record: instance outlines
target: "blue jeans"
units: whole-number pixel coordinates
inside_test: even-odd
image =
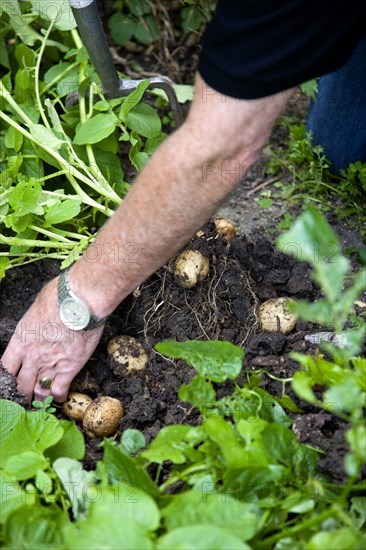
[[[363,39],[358,45],[349,61],[340,69],[319,79],[319,90],[315,102],[311,101],[308,115],[307,130],[312,132],[314,145],[322,144],[326,156],[331,163],[332,171],[337,172],[341,169],[356,161],[366,162],[366,39]]]

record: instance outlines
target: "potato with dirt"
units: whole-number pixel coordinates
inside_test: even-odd
[[[114,373],[118,376],[122,376],[136,372],[143,371],[147,366],[149,358],[147,353],[140,342],[136,339],[127,335],[122,335],[114,337],[110,340],[107,346],[107,350],[109,362]]]
[[[119,423],[123,416],[124,412],[121,402],[117,399],[107,396],[103,396],[94,400],[86,409],[83,418],[83,429],[90,438],[99,438],[106,437],[113,434],[117,430]]]
[[[91,397],[85,394],[77,392],[70,392],[68,396],[66,401],[62,405],[62,409],[65,415],[72,420],[80,421],[83,417],[86,409],[92,401]]]
[[[228,241],[232,240],[236,235],[236,230],[234,226],[228,221],[224,219],[218,219],[214,221],[215,228],[218,234]]]
[[[199,250],[186,250],[179,255],[175,263],[174,279],[177,284],[183,288],[188,289],[193,288],[199,282],[203,281],[207,276],[209,272],[209,261]]]
[[[279,332],[283,334],[289,334],[295,327],[298,320],[298,316],[290,311],[288,307],[291,302],[290,298],[283,297],[271,299],[261,304],[258,310],[259,325],[262,331]]]

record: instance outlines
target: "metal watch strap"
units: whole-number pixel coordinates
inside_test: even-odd
[[[58,302],[60,307],[62,302],[66,299],[71,297],[81,301],[80,299],[76,297],[69,287],[68,278],[68,273],[71,268],[70,267],[63,271],[59,278],[58,283]],[[90,313],[90,320],[87,326],[82,330],[90,330],[96,328],[101,325],[106,321],[108,317],[103,317],[105,318],[99,319]]]

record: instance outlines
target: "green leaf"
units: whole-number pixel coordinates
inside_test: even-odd
[[[174,89],[179,103],[183,104],[188,101],[192,101],[194,96],[194,86],[190,85],[178,84],[173,84]],[[168,101],[166,94],[161,88],[155,88],[150,91],[155,95],[161,97]]]
[[[156,345],[155,347],[158,352],[173,358],[183,359],[197,370],[201,376],[215,382],[222,382],[228,379],[235,379],[239,374],[241,370],[244,351],[240,348],[228,342],[220,341],[194,341],[178,342],[167,340]]]
[[[154,497],[159,496],[159,490],[145,471],[137,465],[135,461],[114,447],[108,440],[104,440],[104,455],[103,462],[110,478],[113,483],[121,481],[127,482],[130,486],[135,486],[146,493]]]
[[[190,527],[188,526],[179,528],[172,531],[158,539],[156,548],[159,550],[238,550],[250,550],[250,547],[230,532],[230,530],[210,525],[196,525]]]
[[[161,121],[157,113],[151,106],[146,104],[140,103],[130,110],[126,119],[126,123],[127,127],[136,132],[140,135],[148,138],[161,131]]]
[[[152,542],[141,526],[135,522],[127,518],[109,514],[101,513],[99,515],[91,514],[87,519],[68,528],[65,532],[66,548],[70,550],[143,550],[152,550],[153,546]]]
[[[159,463],[161,464],[166,461],[170,461],[176,464],[182,464],[186,461],[185,450],[189,448],[189,445],[186,440],[186,436],[191,429],[191,426],[174,425],[170,426],[167,426],[161,429],[146,451],[140,454],[151,462]]]
[[[136,453],[140,450],[146,446],[146,440],[144,434],[140,431],[136,429],[126,429],[122,434],[121,440],[121,444],[128,455]]]
[[[150,84],[150,80],[146,80],[141,82],[133,92],[131,93],[124,99],[120,109],[119,116],[122,122],[126,122],[129,112],[139,103]]]
[[[165,140],[167,136],[165,133],[159,132],[158,134],[154,134],[147,139],[145,149],[145,153],[149,155],[149,156],[153,154],[157,149]]]
[[[36,497],[34,493],[29,493],[22,489],[14,476],[9,474],[3,470],[0,470],[0,522],[4,524],[8,516],[15,510],[22,507],[26,504],[33,505],[35,502]]]
[[[5,547],[9,549],[36,549],[38,550],[51,548],[53,549],[64,548],[63,543],[63,530],[69,522],[66,514],[59,508],[53,507],[48,508],[38,505],[25,505],[16,510],[8,519],[3,534],[3,542]]]
[[[53,468],[57,475],[60,479],[72,505],[72,511],[75,519],[85,518],[91,503],[91,498],[89,497],[88,488],[96,484],[95,473],[83,470],[82,464],[75,459],[59,457],[53,464]]]
[[[17,218],[23,216],[29,213],[42,214],[43,210],[39,203],[42,191],[41,185],[32,178],[31,179],[18,182],[12,191],[9,197],[9,203],[16,213]]]
[[[136,38],[140,43],[145,44],[149,44],[153,42],[159,38],[159,32],[156,21],[152,15],[147,15],[135,25],[134,34]]]
[[[50,207],[46,210],[45,217],[46,227],[52,225],[58,224],[66,221],[71,220],[77,216],[80,212],[81,208],[81,201],[71,199],[67,199],[54,205]]]
[[[2,442],[2,451],[0,455],[0,465],[3,466],[12,457],[21,453],[31,451],[41,454],[46,449],[56,444],[61,438],[63,434],[63,430],[57,418],[41,411],[33,412],[27,412],[21,407],[13,402],[5,400],[0,400],[0,439]]]
[[[186,385],[181,386],[178,393],[180,399],[189,403],[201,410],[203,408],[216,402],[216,393],[211,384],[206,382],[204,378],[200,376],[196,376]]]
[[[132,18],[128,16],[119,13],[115,13],[110,17],[108,21],[108,25],[110,30],[113,41],[118,44],[123,44],[129,40],[135,32],[136,25]]]
[[[11,456],[4,465],[4,469],[10,474],[14,475],[17,480],[24,480],[29,479],[34,477],[39,469],[43,470],[47,468],[49,464],[47,460],[43,456],[36,452],[32,451],[26,451],[13,456]]]
[[[194,490],[174,496],[171,502],[167,507],[163,508],[162,513],[169,531],[186,526],[201,525],[205,524],[212,526],[225,528],[243,541],[251,539],[255,534],[258,527],[258,518],[255,504],[242,502],[224,493],[220,493],[213,485],[215,484],[203,483],[202,490]]]
[[[110,113],[99,113],[82,124],[77,131],[74,138],[74,143],[78,145],[91,144],[97,143],[110,135],[115,129],[117,120],[114,114]]]
[[[59,0],[55,3],[41,2],[38,0],[30,0],[34,10],[40,14],[41,18],[47,21],[54,21],[54,27],[62,31],[66,31],[74,29],[77,26],[69,3],[67,0]]]
[[[6,147],[10,149],[14,149],[15,152],[19,152],[22,146],[23,142],[23,137],[21,133],[16,130],[13,126],[10,126],[6,132],[5,134],[5,138],[4,143]]]
[[[333,230],[325,219],[318,211],[313,208],[309,208],[296,220],[292,228],[277,239],[277,246],[283,252],[295,256],[297,260],[302,260],[307,261],[315,267],[320,262],[336,263],[341,256],[339,240]]]
[[[59,150],[65,141],[60,139],[54,134],[53,131],[40,124],[32,124],[29,129],[32,136],[41,144],[46,144],[49,148]]]
[[[45,456],[49,458],[53,463],[57,458],[64,457],[82,460],[85,454],[85,447],[84,438],[80,430],[76,427],[75,423],[65,420],[61,420],[60,423],[64,431],[62,438],[54,445],[45,451]]]

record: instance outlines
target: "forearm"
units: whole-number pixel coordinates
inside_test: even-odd
[[[211,97],[202,105],[203,82],[198,78],[196,89],[196,98],[187,122],[163,144],[148,163],[117,212],[100,232],[92,248],[75,264],[70,274],[70,283],[75,293],[86,300],[96,315],[103,316],[108,314],[135,288],[160,266],[173,256],[210,217],[255,159],[285,101],[279,94],[274,101],[264,100],[255,103],[229,100],[230,104],[224,105],[219,97]],[[226,115],[229,121],[221,120]],[[238,133],[241,127],[242,135]]]

